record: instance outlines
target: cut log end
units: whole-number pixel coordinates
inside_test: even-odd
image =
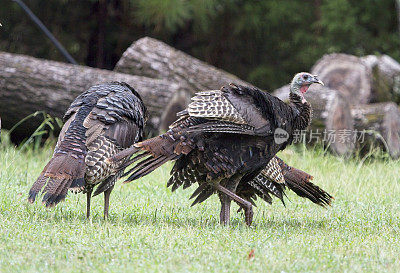
[[[327,87],[340,91],[352,105],[368,103],[371,99],[371,69],[359,58],[355,56],[344,54],[329,54],[320,59],[311,69],[311,73],[317,74]]]
[[[394,158],[400,158],[400,112],[396,105],[391,103],[391,106],[389,106],[385,115],[383,124],[384,128],[384,137],[386,140],[388,151],[390,155]]]
[[[353,135],[354,134],[353,121],[350,110],[349,105],[345,99],[345,98],[338,94],[334,99],[330,108],[326,110],[329,111],[328,117],[326,123],[326,130],[329,132],[334,132],[334,141],[330,142],[330,147],[332,151],[339,155],[349,155],[354,150],[354,146]]]
[[[361,105],[353,108],[352,113],[354,117],[355,128],[360,131],[365,130],[365,138],[362,143],[358,143],[361,149],[366,149],[372,145],[379,146],[388,152],[392,158],[400,158],[400,111],[397,105],[391,101],[386,103],[378,103],[367,105]]]

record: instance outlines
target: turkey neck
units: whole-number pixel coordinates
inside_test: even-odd
[[[298,114],[295,116],[294,121],[294,129],[297,130],[304,130],[310,125],[311,119],[312,111],[310,103],[306,101],[302,102],[303,98],[300,96],[296,94],[291,92],[289,95],[289,100],[292,105],[292,107],[298,111]]]

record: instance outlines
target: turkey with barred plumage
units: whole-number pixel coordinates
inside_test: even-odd
[[[104,192],[104,218],[108,218],[109,197],[116,181],[123,173],[124,160],[111,164],[106,164],[105,160],[137,142],[142,140],[144,127],[146,119],[146,108],[139,94],[126,83],[114,82],[93,86],[74,100],[64,116],[65,123],[60,134],[52,157],[30,190],[28,200],[33,203],[37,195],[43,189],[43,203],[48,207],[54,206],[65,198],[68,191],[87,193],[87,217],[90,217],[90,204],[93,188],[97,186],[94,196]]]
[[[290,103],[288,104],[273,96],[256,88],[251,88],[232,84],[219,90],[199,92],[192,100],[187,109],[179,113],[179,118],[165,134],[140,142],[110,158],[107,162],[114,163],[131,155],[135,155],[125,164],[137,163],[124,175],[130,175],[126,182],[132,181],[148,174],[166,162],[172,160],[176,161],[171,173],[181,176],[183,181],[196,181],[200,186],[193,194],[197,195],[205,190],[211,194],[217,190],[219,194],[222,207],[220,217],[221,224],[228,224],[230,203],[233,198],[244,210],[247,225],[251,225],[253,215],[252,203],[237,194],[237,189],[241,181],[251,181],[264,169],[277,152],[284,149],[293,139],[293,133],[297,130],[305,130],[309,124],[311,117],[311,105],[304,99],[304,94],[312,83],[323,83],[315,76],[304,72],[295,75],[291,83],[290,94]],[[288,135],[286,141],[275,141],[274,134],[277,128]]]

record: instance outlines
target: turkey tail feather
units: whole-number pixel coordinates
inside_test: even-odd
[[[132,173],[129,177],[124,183],[128,183],[132,181],[140,178],[147,175],[168,161],[176,159],[178,156],[174,154],[170,156],[149,157],[139,163],[138,164],[138,165],[134,167],[122,176],[126,176]]]
[[[125,158],[134,154],[140,150],[141,149],[134,146],[131,147],[126,149],[120,152],[113,156],[106,159],[106,163],[114,163],[120,161]]]
[[[287,187],[300,196],[308,199],[314,203],[319,205],[323,207],[330,206],[333,198],[331,195],[312,183],[311,181],[313,178],[312,176],[302,171],[295,168],[292,168],[284,175]]]
[[[52,207],[56,205],[59,202],[65,199],[67,192],[69,187],[72,182],[70,179],[56,179],[50,178],[44,190],[45,193],[42,200],[42,203],[46,205],[46,207]],[[47,186],[56,186],[56,190],[52,192],[48,192]]]
[[[104,192],[114,186],[114,185],[118,178],[122,175],[122,171],[119,171],[118,173],[114,175],[109,177],[100,184],[96,189],[92,196],[96,196]]]
[[[305,172],[295,168],[288,166],[284,161],[277,157],[276,157],[280,166],[282,170],[287,187],[293,191],[301,197],[307,198],[314,203],[319,205],[323,207],[330,206],[333,199],[335,199],[331,195],[312,183],[313,176],[312,176]]]
[[[43,201],[48,208],[54,206],[65,198],[69,189],[78,191],[83,190],[85,184],[84,177],[85,166],[84,159],[70,154],[64,154],[60,155],[55,155],[49,162],[31,188],[29,192],[28,201],[32,203],[35,201],[36,197],[44,186],[43,194],[44,192]]]
[[[195,199],[191,205],[192,206],[196,205],[197,203],[201,203],[210,197],[215,191],[213,187],[211,186],[207,186],[207,187],[203,189],[203,191],[199,194],[198,194],[196,199]]]
[[[29,192],[28,200],[31,204],[32,203],[35,201],[37,194],[38,194],[49,179],[49,177],[46,177],[42,175],[40,175],[38,179],[35,182],[31,188]]]

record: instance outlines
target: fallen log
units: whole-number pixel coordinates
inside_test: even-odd
[[[325,87],[317,85],[312,85],[304,96],[313,108],[313,116],[310,128],[304,134],[302,137],[304,137],[303,141],[310,142],[319,141],[328,146],[331,151],[339,155],[348,155],[354,150],[354,143],[351,135],[353,132],[353,119],[351,115],[349,103],[346,98],[341,92]],[[286,85],[274,91],[272,94],[287,102],[289,95],[289,85]]]
[[[394,101],[400,104],[400,64],[394,59],[387,55],[378,56],[370,55],[360,58],[355,56],[344,54],[330,54],[322,57],[312,68],[311,72],[318,75],[327,87],[338,90],[344,94],[349,100],[352,105],[363,104],[378,102]]]
[[[318,60],[311,70],[311,74],[316,74],[324,83],[328,87],[339,91],[344,95],[351,105],[364,104],[368,103],[373,100],[372,87],[372,73],[371,68],[367,65],[359,58],[355,56],[344,54],[335,54],[324,55],[320,60]]]
[[[400,111],[397,105],[392,102],[385,102],[383,103],[378,103],[366,105],[361,105],[355,106],[352,110],[352,115],[354,118],[354,127],[359,133],[359,135],[356,143],[359,148],[364,149],[368,149],[372,146],[379,146],[385,150],[394,158],[400,158]]]
[[[400,64],[394,59],[387,55],[378,56],[372,55],[369,55],[361,58],[361,60],[369,67],[372,72],[372,94],[370,102],[377,102],[394,101],[400,104]]]
[[[36,111],[44,111],[56,117],[62,117],[65,111],[74,98],[94,84],[113,81],[124,81],[136,89],[141,95],[149,111],[150,118],[148,122],[150,128],[158,128],[161,116],[165,108],[170,102],[172,98],[178,94],[178,85],[166,80],[156,79],[119,73],[111,71],[39,59],[22,55],[0,52],[0,114],[4,128],[9,129],[20,120]],[[18,127],[14,134],[18,137],[28,137],[41,122],[38,120],[31,120]]]
[[[176,119],[176,113],[184,109],[192,96],[195,92],[205,90],[218,89],[227,84],[232,82],[244,85],[251,86],[252,85],[241,80],[235,76],[224,71],[218,69],[164,43],[153,38],[145,37],[135,42],[126,50],[114,69],[116,71],[128,74],[136,75],[165,80],[169,82],[178,84],[181,92],[175,96],[165,108],[166,110],[162,118],[161,125],[161,129],[166,129],[169,124]]]

